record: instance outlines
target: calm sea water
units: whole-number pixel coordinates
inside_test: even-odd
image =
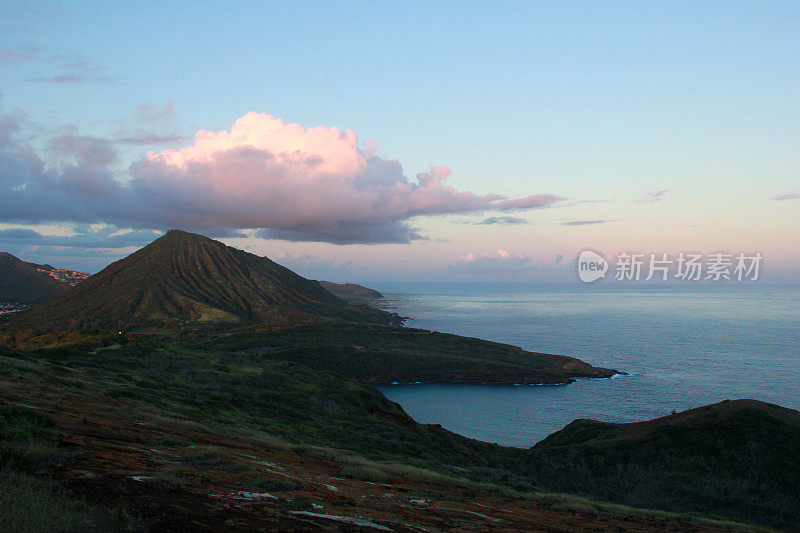
[[[531,350],[573,356],[598,366],[614,368],[630,374],[609,379],[583,379],[566,386],[524,386],[445,384],[392,385],[379,387],[386,396],[400,404],[419,422],[439,424],[452,431],[480,440],[521,447],[530,446],[578,417],[622,423],[643,420],[727,399],[755,398],[800,410],[800,288],[796,286],[737,285],[630,286],[563,284],[528,285],[493,283],[387,283],[374,285],[392,300],[391,304],[400,314],[413,317],[406,325],[509,343]]]

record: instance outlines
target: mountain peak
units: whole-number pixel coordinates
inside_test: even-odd
[[[12,323],[25,327],[106,327],[122,327],[140,325],[202,323],[260,323],[276,325],[290,324],[299,320],[329,317],[351,320],[385,323],[391,319],[391,314],[369,308],[350,306],[323,288],[318,282],[306,279],[268,259],[229,246],[204,236],[180,230],[170,230],[164,235],[125,258],[110,265],[60,297],[14,317]]]
[[[207,240],[214,240],[210,238],[203,235],[189,232],[184,230],[176,229],[169,229],[161,238],[169,237],[174,238],[195,238]]]
[[[183,230],[175,229],[170,229],[163,235],[149,244],[163,243],[198,242],[209,242],[223,245],[223,243],[200,234],[188,232]]]

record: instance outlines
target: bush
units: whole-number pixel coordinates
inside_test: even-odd
[[[48,415],[29,408],[5,405],[0,407],[0,460],[5,465],[29,472],[33,472],[51,469],[76,455],[63,452],[56,447],[60,435],[54,428],[54,422]]]
[[[363,481],[376,482],[387,482],[392,478],[389,474],[375,467],[362,465],[343,465],[336,474],[342,477],[355,479]]]
[[[72,498],[65,492],[57,488],[53,482],[35,478],[25,474],[4,469],[0,474],[0,531],[146,531],[142,523],[123,512],[91,507],[79,500]]]
[[[229,461],[229,458],[227,454],[213,447],[209,447],[205,448],[197,448],[195,452],[183,458],[183,462],[196,465],[213,466],[217,466]]]

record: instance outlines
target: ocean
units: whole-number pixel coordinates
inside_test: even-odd
[[[735,284],[627,285],[608,283],[585,285],[577,282],[567,284],[467,283],[379,283],[371,285],[386,295],[388,307],[409,318],[406,326],[476,337],[517,345],[529,350],[573,356],[597,366],[612,368],[628,373],[609,379],[581,379],[569,385],[527,386],[435,383],[380,386],[380,390],[421,423],[435,423],[468,437],[510,446],[529,447],[578,417],[613,422],[641,421],[726,399],[753,398],[800,410],[800,288],[796,285]]]

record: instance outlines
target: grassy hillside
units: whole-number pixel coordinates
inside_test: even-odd
[[[800,412],[753,400],[737,400],[718,403],[646,422],[626,424],[611,424],[588,420],[576,420],[530,449],[528,469],[538,485],[565,492],[587,494],[636,506],[644,505],[664,509],[716,514],[781,527],[800,527]]]
[[[228,351],[173,334],[106,337],[48,334],[21,342],[4,333],[3,343],[16,342],[16,349],[0,349],[0,386],[4,398],[21,397],[26,403],[40,397],[61,407],[91,413],[103,407],[143,421],[168,418],[189,421],[197,431],[216,432],[254,442],[258,439],[282,442],[297,449],[328,449],[331,458],[343,453],[368,461],[371,466],[342,467],[341,473],[376,481],[388,476],[381,464],[406,465],[392,469],[421,469],[465,483],[483,483],[517,492],[542,491],[576,494],[634,506],[730,518],[779,527],[800,526],[796,503],[800,460],[796,452],[800,443],[800,413],[759,402],[727,402],[657,420],[635,424],[608,424],[578,420],[531,449],[507,448],[471,440],[435,426],[415,423],[401,408],[370,387],[354,383],[333,372],[321,372],[293,362],[259,354]]]
[[[754,531],[745,525],[610,505],[569,496],[535,493],[526,481],[526,451],[476,442],[434,426],[418,424],[375,390],[328,372],[316,372],[296,364],[216,352],[168,335],[137,336],[124,343],[111,343],[112,339],[87,336],[62,344],[53,333],[26,342],[50,347],[27,351],[0,349],[0,529],[93,531],[278,530],[415,530],[503,531],[527,529],[533,523],[546,530],[593,531]]]
[[[11,321],[15,326],[36,328],[81,327],[122,328],[143,325],[193,323],[211,325],[256,322],[276,326],[307,321],[321,316],[360,321],[389,322],[393,316],[372,308],[347,305],[320,286],[318,282],[306,279],[264,257],[259,257],[202,236],[173,230],[152,243],[91,277],[59,298],[15,316]]]
[[[419,463],[434,459],[443,463],[465,467],[484,462],[482,457],[491,452],[496,457],[517,452],[456,435],[437,426],[417,424],[396,404],[371,387],[356,383],[332,372],[320,372],[293,362],[215,350],[170,336],[136,335],[129,341],[112,337],[73,338],[64,343],[49,334],[41,338],[42,348],[34,348],[36,340],[29,340],[23,352],[0,348],[0,354],[24,363],[14,375],[25,380],[41,381],[46,388],[74,388],[77,392],[88,389],[99,395],[131,402],[145,410],[177,413],[211,425],[222,424],[260,431],[297,443],[313,444],[361,453],[375,459],[406,459],[414,457]],[[29,371],[29,361],[39,370]]]
[[[371,303],[383,297],[381,293],[377,291],[361,285],[350,283],[341,284],[325,281],[318,281],[324,288],[342,300],[354,303]]]
[[[261,331],[241,331],[209,342],[207,346],[242,354],[257,354],[265,359],[294,361],[318,370],[331,370],[365,383],[418,382],[569,383],[576,377],[609,377],[615,371],[595,367],[574,358],[530,352],[514,346],[472,338],[417,329],[364,324],[328,323],[269,332]]]

